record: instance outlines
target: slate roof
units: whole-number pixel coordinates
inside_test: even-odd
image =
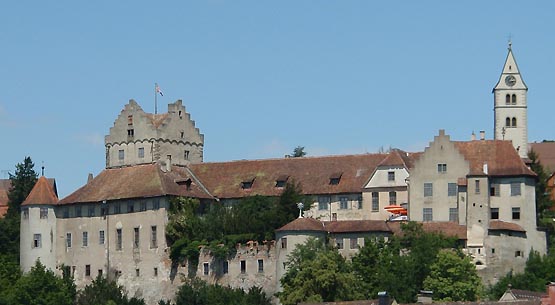
[[[521,226],[515,223],[513,223],[497,220],[491,220],[489,224],[489,230],[498,230],[509,231],[522,232],[526,232]]]
[[[519,175],[536,176],[536,174],[527,167],[518,154],[510,141],[492,140],[474,140],[476,141],[453,142],[457,148],[469,163],[470,167],[469,175],[484,175],[483,167],[487,162],[488,176],[515,176]]]
[[[173,166],[171,171],[167,172],[163,172],[159,164],[146,164],[127,167],[105,169],[97,176],[94,179],[60,201],[59,204],[63,204],[97,202],[134,198],[156,197],[170,195],[200,198],[212,198],[209,193],[204,190],[202,186],[187,168],[177,166]],[[190,187],[187,188],[187,179],[190,179]]]
[[[276,181],[278,177],[288,177],[288,181],[294,181],[301,184],[303,193],[312,195],[319,194],[333,194],[361,192],[363,185],[373,172],[377,166],[386,156],[385,154],[361,154],[353,155],[273,159],[191,164],[190,168],[211,192],[215,196],[219,198],[239,198],[250,195],[278,196],[282,192],[282,188],[276,187]],[[252,181],[252,187],[248,189],[242,189],[241,183]],[[330,184],[330,178],[340,177],[338,185]]]
[[[53,186],[48,180],[48,179],[41,175],[37,181],[29,194],[21,205],[56,205],[58,202],[58,198]]]
[[[532,150],[536,153],[541,164],[550,174],[555,172],[555,142],[543,142],[539,143],[530,143],[529,146],[530,150]]]

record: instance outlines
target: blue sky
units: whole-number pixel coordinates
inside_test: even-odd
[[[311,156],[375,152],[381,147],[395,147],[410,151],[421,151],[442,128],[456,140],[468,140],[473,131],[485,130],[488,138],[493,136],[493,97],[491,90],[498,80],[507,51],[507,38],[512,37],[514,53],[523,77],[529,88],[529,141],[555,138],[550,127],[554,109],[552,92],[555,67],[555,2],[545,1],[468,1],[208,1],[8,1],[0,9],[0,135],[3,141],[0,162],[0,178],[5,178],[25,156],[31,156],[38,171],[44,161],[47,177],[56,177],[60,195],[64,197],[85,183],[88,173],[99,174],[105,163],[103,140],[124,105],[133,97],[147,112],[153,112],[155,81],[166,94],[158,99],[160,112],[166,111],[167,104],[180,98],[205,137],[205,162],[281,157],[300,144]]]

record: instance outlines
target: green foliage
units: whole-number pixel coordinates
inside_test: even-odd
[[[65,280],[55,275],[52,271],[47,269],[38,261],[37,261],[34,267],[32,267],[31,271],[21,276],[8,292],[4,300],[6,304],[52,305],[69,305],[74,303],[75,289],[72,280],[70,284]]]
[[[553,221],[555,217],[555,211],[551,210],[555,203],[551,200],[547,187],[547,180],[549,177],[548,173],[543,167],[538,159],[538,155],[532,150],[528,153],[528,157],[531,161],[530,168],[538,175],[538,180],[535,187],[536,195],[536,213],[538,226],[546,230],[548,239],[548,245],[551,246],[555,245],[555,225]]]
[[[269,305],[271,304],[270,300],[260,288],[254,287],[247,292],[240,289],[234,289],[217,285],[210,285],[203,281],[198,279],[194,279],[189,282],[182,285],[177,292],[175,303],[177,305],[225,305],[229,304],[244,305]]]
[[[304,157],[306,155],[306,151],[305,153],[304,148],[306,147],[302,146],[299,146],[295,147],[291,156],[291,157],[295,158],[300,157]]]
[[[313,239],[309,239],[305,245],[298,246],[291,254],[287,262],[288,270],[286,274],[281,280],[283,291],[278,294],[281,303],[285,305],[296,304],[300,302],[322,302],[360,299],[364,296],[359,292],[360,285],[352,269],[352,265],[334,248],[326,248],[321,241]]]
[[[8,304],[8,294],[11,290],[13,286],[21,276],[21,273],[19,265],[11,256],[0,254],[0,304]]]
[[[434,300],[443,301],[476,301],[482,292],[482,288],[481,280],[477,274],[475,267],[468,256],[464,255],[461,251],[449,250],[442,250],[437,254],[437,259],[430,267],[430,272],[424,281],[424,289],[434,291]]]
[[[77,299],[75,305],[103,305],[107,304],[120,305],[145,305],[144,301],[135,297],[129,298],[122,287],[120,286],[114,281],[109,280],[99,275],[93,282],[78,293]]]

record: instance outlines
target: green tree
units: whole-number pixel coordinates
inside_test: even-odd
[[[75,305],[104,305],[108,304],[119,305],[145,305],[144,300],[135,297],[129,298],[128,297],[123,287],[118,285],[115,281],[109,280],[99,275],[92,283],[86,286],[83,290],[79,291]]]
[[[0,254],[0,304],[8,304],[8,294],[11,290],[13,286],[21,276],[21,273],[19,265],[11,256]]]
[[[536,200],[536,209],[537,225],[547,230],[548,244],[550,246],[555,245],[555,227],[553,220],[555,217],[555,212],[551,210],[554,205],[547,190],[547,181],[549,177],[548,173],[541,164],[535,151],[531,150],[528,154],[528,157],[531,161],[530,167],[536,174],[538,179],[535,186]]]
[[[6,300],[6,304],[18,304],[41,305],[70,305],[74,303],[75,293],[75,287],[72,281],[70,285],[68,282],[54,274],[51,270],[46,269],[38,260],[30,271],[20,277],[7,294]]]
[[[211,285],[199,279],[193,279],[181,286],[176,294],[175,305],[225,305],[229,304],[244,305],[268,305],[272,304],[271,301],[265,293],[259,287],[251,287],[247,293],[241,289],[235,289],[218,285]]]
[[[475,267],[468,256],[459,251],[453,250],[442,250],[437,254],[437,259],[430,267],[430,273],[424,281],[424,289],[434,291],[434,300],[443,301],[476,301],[482,292],[483,288],[481,282],[481,280],[477,274]]]
[[[294,158],[300,157],[304,157],[307,153],[304,151],[305,147],[303,146],[299,146],[295,147],[291,156]]]
[[[326,248],[321,241],[309,239],[305,245],[298,246],[291,254],[287,262],[288,270],[285,275],[281,280],[283,291],[277,294],[281,303],[285,305],[296,304],[300,302],[317,302],[340,301],[356,300],[362,298],[363,294],[359,293],[360,289],[360,285],[353,271],[350,263],[334,248]]]

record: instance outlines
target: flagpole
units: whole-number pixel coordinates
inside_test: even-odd
[[[156,82],[155,85],[155,91],[154,89],[155,97],[155,114],[157,114],[157,86],[158,86]]]

